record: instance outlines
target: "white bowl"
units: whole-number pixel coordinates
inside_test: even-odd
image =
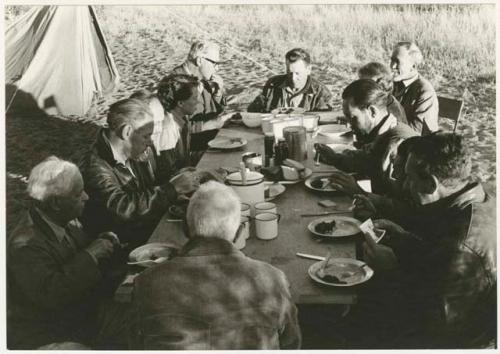
[[[242,113],[242,120],[245,125],[250,128],[253,128],[258,127],[261,125],[262,115],[261,113],[251,113],[245,112],[247,113]]]
[[[346,126],[337,124],[331,124],[329,125],[325,125],[319,126],[318,131],[319,134],[330,138],[338,138],[343,134],[349,130]]]

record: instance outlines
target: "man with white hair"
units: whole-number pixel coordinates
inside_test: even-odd
[[[81,214],[88,197],[84,190],[83,179],[76,165],[52,156],[33,168],[29,177],[28,192],[32,200],[32,205],[8,238],[7,253],[8,312],[7,336],[9,349],[33,349],[53,343],[70,342],[87,342],[89,333],[84,330],[85,324],[93,320],[93,314],[102,293],[104,282],[104,270],[102,262],[110,258],[116,245],[116,236],[111,233],[100,234],[96,239],[92,239],[82,232],[81,226],[77,219]],[[59,349],[67,349],[75,347],[67,344],[55,346]]]
[[[301,337],[297,319],[297,310],[291,299],[288,283],[283,273],[269,264],[248,258],[234,246],[240,230],[240,201],[233,190],[217,182],[211,181],[202,185],[192,197],[187,212],[188,242],[177,257],[143,272],[135,279],[134,300],[136,315],[135,337],[138,349],[191,350],[272,349],[296,349],[300,347]]]
[[[197,77],[200,81],[202,85],[201,90],[201,95],[195,112],[191,115],[190,120],[192,123],[192,151],[199,151],[198,158],[201,158],[202,153],[207,149],[207,143],[217,135],[219,129],[214,129],[214,125],[218,128],[223,122],[216,121],[224,110],[226,103],[226,99],[224,95],[224,85],[222,77],[216,73],[221,62],[220,55],[220,49],[217,44],[209,41],[195,41],[192,44],[186,61],[173,69],[171,74],[183,74]],[[203,123],[210,121],[218,122],[216,124]],[[211,128],[204,129],[205,124]]]
[[[151,139],[154,123],[152,113],[148,105],[137,99],[124,99],[111,105],[107,117],[108,128],[102,129],[98,134],[96,141],[81,163],[81,167],[86,190],[90,198],[84,210],[82,221],[87,231],[94,233],[110,230],[116,233],[123,243],[129,243],[130,248],[144,243],[148,238],[167,209],[181,195],[192,193],[198,186],[197,177],[191,173],[182,173],[171,184],[168,180],[171,176],[159,174]]]
[[[408,123],[412,129],[423,135],[439,130],[438,119],[438,101],[436,93],[430,82],[421,76],[418,71],[418,67],[423,63],[423,57],[421,51],[414,42],[400,42],[396,44],[392,54],[390,66],[393,72],[394,87],[393,94],[403,107],[405,111]]]

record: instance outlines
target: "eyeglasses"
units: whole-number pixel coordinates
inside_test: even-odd
[[[205,57],[203,57],[203,58],[211,63],[216,67],[220,64],[219,63],[213,60],[209,59]]]

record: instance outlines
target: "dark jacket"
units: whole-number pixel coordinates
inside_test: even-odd
[[[417,134],[406,125],[397,121],[394,116],[389,115],[363,139],[361,148],[359,150],[345,151],[341,154],[335,154],[335,160],[325,161],[346,172],[355,172],[367,176],[371,179],[372,191],[378,194],[387,194],[391,189],[391,180],[389,175],[392,170],[391,166],[394,157],[397,152],[397,146],[403,140]]]
[[[299,349],[301,340],[297,319],[297,310],[291,299],[288,283],[283,273],[269,264],[248,258],[227,241],[215,238],[194,238],[187,243],[180,256],[160,265],[146,270],[135,279],[134,290],[134,306],[137,316],[136,338],[138,342],[138,349],[193,350],[270,349]]]
[[[91,255],[83,249],[92,241],[82,232],[80,224],[75,222],[69,225],[70,235],[76,248],[72,246],[64,240],[60,241],[47,223],[41,216],[37,209],[32,207],[23,217],[9,238],[7,246],[7,283],[8,287],[7,310],[8,315],[7,334],[9,349],[33,349],[49,343],[65,341],[78,341],[75,335],[87,318],[96,301],[95,291],[102,279],[101,272]]]
[[[255,98],[248,108],[248,112],[271,112],[274,108],[287,107],[287,103],[286,99],[287,95],[286,91],[287,85],[287,74],[271,77],[266,83],[261,94]],[[327,111],[332,110],[331,99],[332,101],[332,95],[328,89],[324,85],[310,75],[304,88],[296,94],[303,94],[303,98],[298,107],[304,108],[307,111]]]
[[[390,113],[397,118],[398,122],[408,125],[408,121],[407,120],[405,111],[403,107],[399,101],[392,95],[389,95],[387,108],[389,113]]]
[[[416,80],[407,86],[402,82],[395,83],[393,93],[394,97],[401,103],[405,111],[408,125],[420,135],[425,135],[431,132],[437,131],[439,128],[438,122],[439,106],[436,93],[430,82],[419,75]]]
[[[85,155],[80,164],[86,192],[89,196],[81,219],[87,232],[96,234],[105,231],[113,231],[119,236],[122,242],[130,242],[131,246],[143,243],[147,240],[170,204],[176,200],[177,195],[175,189],[168,181],[168,176],[159,173],[153,151],[145,162],[131,161],[131,165],[134,175],[122,164],[116,162],[110,146],[103,136],[106,130],[102,129],[98,134],[96,141],[89,152]]]
[[[414,210],[415,216],[413,224],[408,226],[411,236],[404,238],[389,239],[385,241],[393,248],[398,258],[407,283],[405,287],[417,311],[423,313],[427,321],[423,327],[428,331],[427,335],[437,347],[466,347],[482,336],[496,324],[496,236],[495,199],[487,196],[480,184],[474,183],[468,185],[462,190],[448,197]]]

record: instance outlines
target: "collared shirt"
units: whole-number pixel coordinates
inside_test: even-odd
[[[284,91],[286,96],[285,103],[286,103],[286,107],[299,107],[299,106],[302,101],[303,97],[303,93],[305,86],[303,89],[299,90],[295,90],[290,87],[287,86]]]
[[[397,100],[401,101],[401,98],[405,93],[408,87],[419,78],[419,74],[417,73],[412,77],[411,78],[402,80],[394,83],[394,96]]]
[[[122,152],[115,148],[107,136],[104,132],[103,136],[106,141],[109,145],[111,149],[113,156],[113,157],[118,164],[122,164],[123,165],[129,170],[132,175],[132,176],[136,177],[133,171],[129,160]]]

